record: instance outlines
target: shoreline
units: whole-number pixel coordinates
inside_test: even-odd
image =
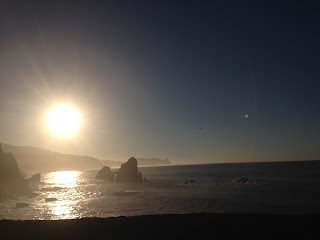
[[[126,239],[130,238],[139,239],[161,239],[174,237],[179,239],[186,238],[190,236],[212,238],[218,237],[222,238],[237,237],[244,237],[252,239],[281,239],[286,238],[297,239],[310,239],[311,237],[320,236],[319,225],[320,214],[301,215],[259,214],[196,213],[188,214],[172,214],[135,216],[123,217],[70,219],[68,220],[0,220],[0,227],[2,239],[17,239],[22,237],[29,239],[97,239],[101,238],[116,239]]]

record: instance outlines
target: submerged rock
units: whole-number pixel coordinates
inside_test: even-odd
[[[185,180],[185,184],[189,184],[190,182],[190,184],[195,183],[197,182],[193,179],[189,180]]]
[[[46,198],[46,202],[58,201],[57,200],[59,199],[53,198]]]
[[[249,179],[247,178],[241,177],[243,178],[241,178],[237,180],[236,181],[236,182],[243,183],[249,183]]]
[[[38,174],[37,172],[37,174],[32,175],[32,177],[27,180],[30,182],[40,182],[41,177],[39,172]]]
[[[25,203],[17,203],[16,206],[16,208],[24,208],[29,206],[29,204]]]
[[[116,181],[119,182],[141,182],[142,178],[142,176],[141,171],[139,174],[138,172],[137,163],[137,159],[133,157],[131,157],[126,163],[122,164],[120,169],[116,176]]]
[[[114,181],[114,174],[110,169],[110,167],[104,166],[98,173],[95,178],[96,179],[104,180],[109,181]]]

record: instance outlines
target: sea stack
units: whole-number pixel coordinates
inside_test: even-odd
[[[32,175],[32,177],[27,180],[30,182],[40,182],[41,177],[39,172],[38,174],[37,172],[37,174]]]
[[[138,172],[137,163],[137,159],[133,157],[131,157],[127,162],[122,164],[120,169],[116,176],[116,181],[119,182],[141,182],[142,178],[141,171],[139,174]]]
[[[101,180],[112,181],[113,183],[114,179],[114,174],[110,169],[110,167],[104,166],[98,173],[95,178]]]
[[[26,184],[26,182],[20,172],[15,158],[12,153],[5,153],[2,148],[1,143],[0,146],[0,194],[7,193],[11,192],[14,193],[22,192],[25,188]]]

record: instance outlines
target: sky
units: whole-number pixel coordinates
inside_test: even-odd
[[[39,3],[31,1],[19,2],[10,1],[2,3],[0,14],[0,142],[22,146],[32,146],[65,153],[87,155],[103,159],[124,161],[133,156],[137,157],[170,159],[173,163],[202,163],[304,160],[320,159],[319,137],[320,133],[320,66],[320,18],[316,1],[119,1],[43,1]],[[45,117],[51,107],[61,103],[73,105],[81,114],[81,126],[74,135],[67,137],[55,137],[48,129]]]

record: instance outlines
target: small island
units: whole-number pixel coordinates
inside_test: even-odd
[[[118,172],[115,173],[111,171],[110,167],[106,166],[103,167],[98,173],[95,178],[97,179],[109,181],[113,182],[114,181],[121,183],[132,182],[141,182],[142,180],[142,176],[141,172],[138,172],[137,162],[137,158],[131,157],[127,162],[122,164]]]

